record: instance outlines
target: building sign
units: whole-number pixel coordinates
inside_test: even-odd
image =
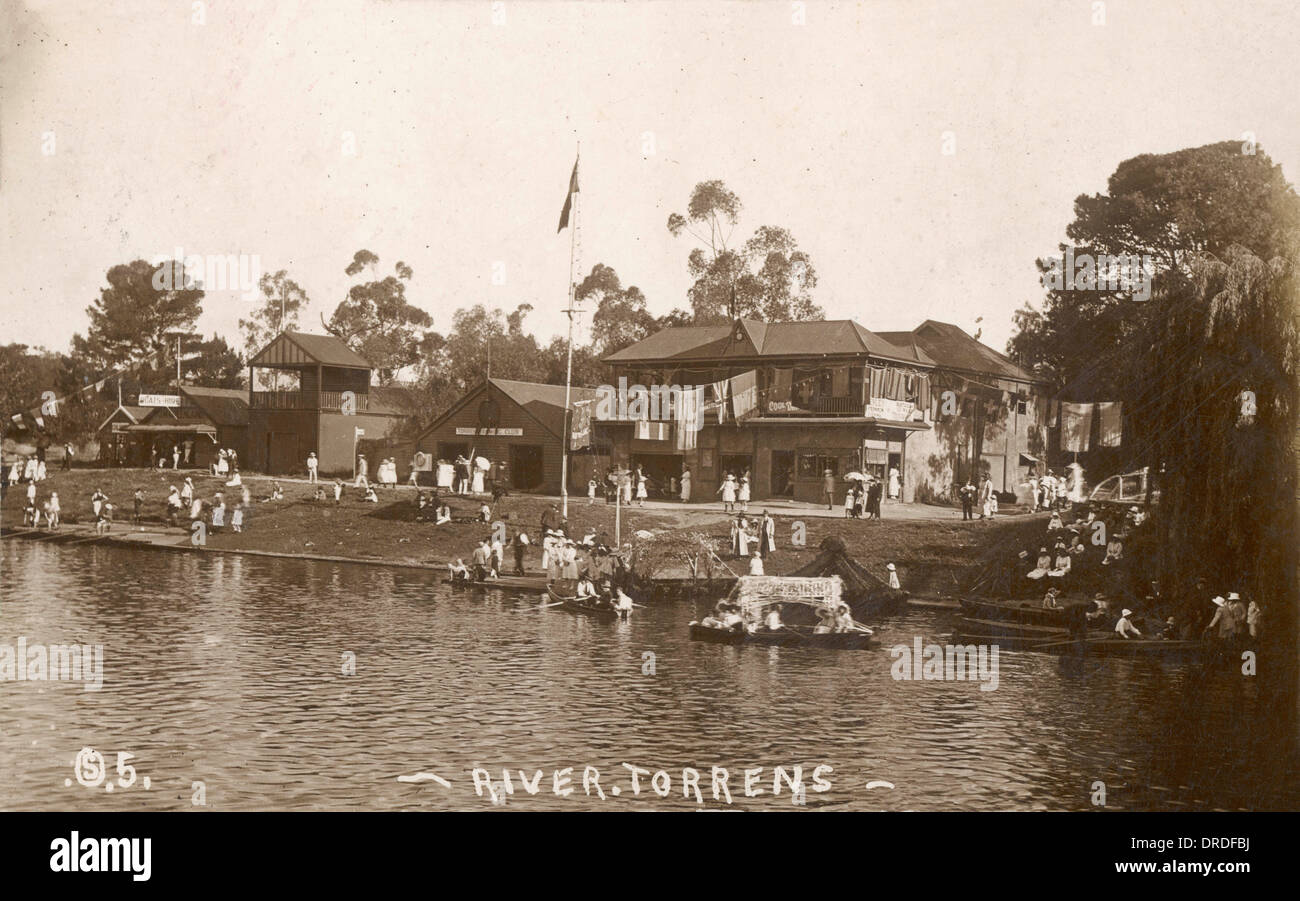
[[[138,400],[138,406],[180,408],[182,399],[179,395],[168,395],[140,394]]]
[[[454,432],[458,436],[499,437],[519,437],[523,436],[523,428],[489,428],[479,429],[468,427],[457,427]]]
[[[916,407],[912,402],[873,397],[870,403],[865,406],[864,417],[894,421],[908,421]]]

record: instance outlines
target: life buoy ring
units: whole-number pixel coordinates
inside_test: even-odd
[[[414,468],[418,470],[425,470],[430,468],[430,458],[428,454],[424,452],[417,451],[414,456]]]

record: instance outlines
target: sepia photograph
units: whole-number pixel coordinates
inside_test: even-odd
[[[17,866],[54,883],[169,885],[202,874],[205,843],[235,841],[262,866],[281,866],[291,841],[320,858],[302,877],[422,874],[494,844],[540,854],[548,818],[595,858],[663,847],[666,828],[707,873],[709,848],[797,844],[808,814],[863,847],[864,874],[928,834],[934,875],[953,875],[976,835],[1000,836],[1035,875],[1194,874],[1236,887],[1300,811],[1300,100],[1300,9],[1288,0],[657,0],[97,0],[0,0],[0,780],[0,830]],[[750,813],[723,834],[690,813]]]

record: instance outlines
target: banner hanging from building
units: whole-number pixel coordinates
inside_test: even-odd
[[[1117,447],[1121,445],[1122,437],[1122,402],[1099,402],[1097,406],[1099,421],[1099,430],[1098,445],[1104,447]]]
[[[733,416],[738,422],[758,414],[758,392],[756,370],[751,370],[730,378],[730,392],[732,403]]]
[[[696,447],[703,409],[704,388],[701,387],[682,391],[677,411],[675,434],[676,438],[675,445],[677,450],[690,450]]]
[[[714,399],[717,407],[717,415],[719,424],[725,422],[728,403],[728,390],[729,380],[725,379],[711,384]]]
[[[1060,406],[1060,420],[1061,426],[1060,439],[1062,451],[1081,452],[1089,450],[1093,410],[1093,405],[1062,402]]]

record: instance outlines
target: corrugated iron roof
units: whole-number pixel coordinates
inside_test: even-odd
[[[247,426],[249,422],[249,404],[248,391],[244,389],[227,389],[198,386],[181,386],[181,393],[203,412],[204,416],[216,425],[233,426]]]
[[[878,334],[893,343],[912,340],[941,367],[963,370],[1023,381],[1041,381],[1008,358],[982,343],[956,325],[932,320],[927,320],[910,332],[883,332]]]
[[[666,329],[604,358],[606,362],[679,361],[753,357],[805,357],[829,355],[868,355],[926,366],[935,363],[923,350],[909,342],[900,345],[885,339],[852,320],[824,320],[776,323],[742,320],[735,335],[731,325],[691,326]]]

